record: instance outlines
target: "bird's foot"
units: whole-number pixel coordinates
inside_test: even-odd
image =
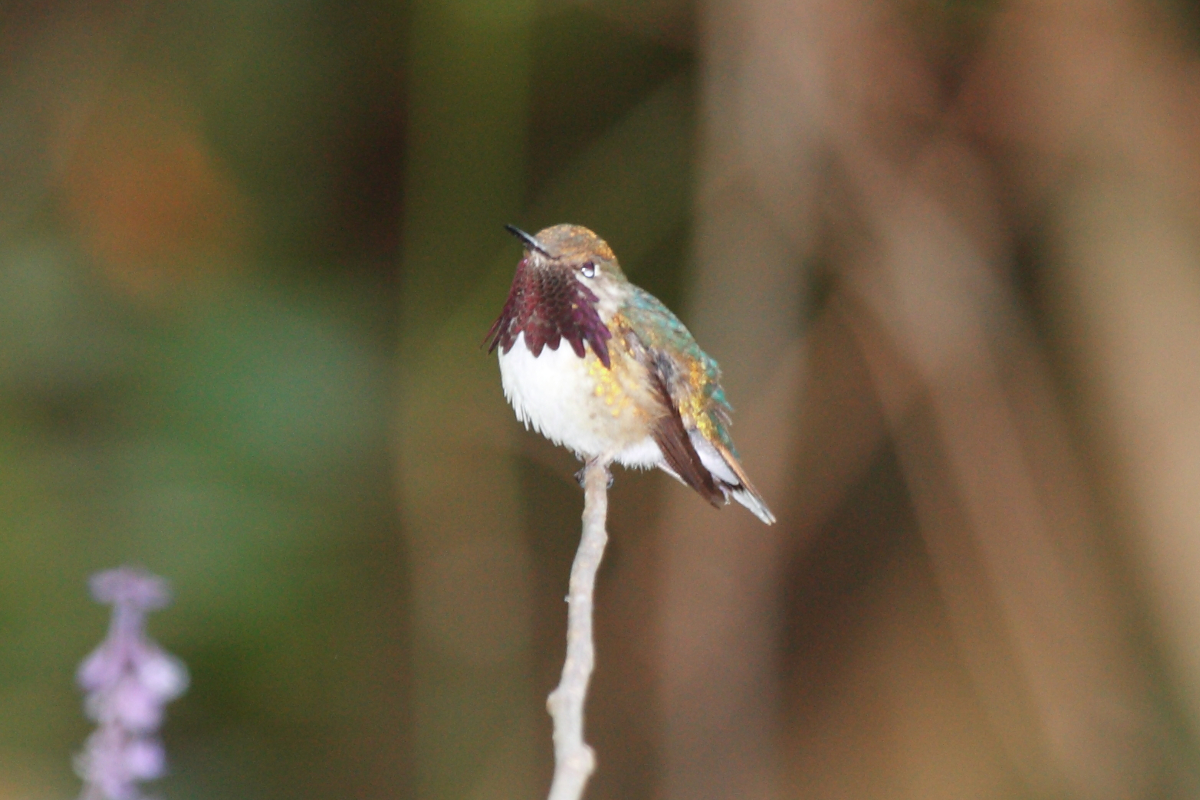
[[[581,488],[583,488],[585,484],[586,471],[592,463],[590,460],[586,465],[575,473],[574,477]],[[605,465],[605,470],[607,478],[606,488],[611,489],[614,483],[614,478],[609,467]]]

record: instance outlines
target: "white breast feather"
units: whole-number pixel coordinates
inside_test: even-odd
[[[500,353],[499,360],[503,389],[519,420],[555,443],[569,448],[583,459],[604,455],[628,467],[651,468],[664,463],[661,451],[645,429],[644,422],[629,409],[617,415],[595,392],[595,380],[588,370],[599,366],[596,356],[589,350],[586,358],[579,358],[567,342],[561,342],[557,351],[545,347],[537,358],[527,349],[522,331],[508,353]]]
[[[545,346],[538,357],[534,357],[525,344],[524,332],[517,337],[510,352],[498,355],[504,393],[521,421],[556,443],[570,448],[582,457],[592,457],[602,453],[605,447],[588,419],[593,396],[593,382],[588,374],[587,361],[576,354],[567,342],[562,342],[555,351]]]

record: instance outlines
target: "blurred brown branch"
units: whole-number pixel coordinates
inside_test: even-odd
[[[979,47],[907,4],[762,2],[705,4],[706,132],[698,224],[699,279],[694,319],[732,368],[731,397],[785,369],[777,333],[793,326],[796,278],[806,260],[819,261],[832,287],[807,331],[804,391],[773,433],[777,440],[821,449],[788,455],[794,542],[723,541],[712,522],[668,513],[666,602],[667,792],[670,797],[755,797],[853,785],[866,797],[904,781],[912,797],[971,794],[969,786],[1018,784],[1046,794],[1086,797],[1151,797],[1164,786],[1187,787],[1193,779],[1169,759],[1172,721],[1157,705],[1155,678],[1133,623],[1137,606],[1124,565],[1111,561],[1109,504],[1097,502],[1112,469],[1135,500],[1133,551],[1147,553],[1151,591],[1185,697],[1194,698],[1196,583],[1182,577],[1199,563],[1196,502],[1195,323],[1200,315],[1196,262],[1196,135],[1195,57],[1186,66],[1164,23],[1131,5],[1017,3],[972,21]],[[884,711],[852,677],[826,679],[849,688],[832,716],[781,719],[765,697],[780,691],[777,673],[788,553],[829,526],[884,449],[894,450],[946,621],[930,619],[930,636],[952,637],[950,649],[884,637],[893,612],[885,600],[860,625],[884,638],[872,639],[873,681],[939,698],[920,678],[933,670],[965,669],[972,697],[921,723],[915,698]],[[1055,358],[1065,356],[1079,368],[1110,466],[1097,469],[1094,440],[1079,440]],[[1029,307],[1014,267],[1032,225],[1041,225],[1048,279],[1033,288],[1044,305]],[[857,704],[869,720],[883,715],[891,735],[870,724],[839,748],[820,734],[842,741]],[[793,730],[786,769],[770,754],[776,725]],[[924,748],[885,749],[921,725]],[[865,773],[852,767],[863,748],[888,767]],[[975,745],[949,732],[968,721],[980,731]],[[972,754],[940,765],[936,755],[974,746]],[[709,759],[733,736],[740,742],[729,759]],[[1030,317],[1049,312],[1048,341]]]

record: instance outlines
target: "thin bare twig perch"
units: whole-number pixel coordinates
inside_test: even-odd
[[[547,704],[554,726],[555,772],[548,800],[579,800],[595,765],[594,752],[583,740],[584,707],[588,685],[594,664],[594,648],[592,630],[592,616],[595,579],[607,541],[606,525],[607,491],[610,475],[607,464],[593,459],[584,468],[584,487],[585,495],[582,536],[573,564],[569,580],[567,644],[565,661],[559,685],[549,696]]]

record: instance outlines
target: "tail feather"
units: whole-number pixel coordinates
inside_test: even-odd
[[[697,445],[696,449],[719,487],[725,494],[727,503],[730,496],[748,509],[767,525],[775,523],[775,518],[762,497],[750,481],[738,460],[729,449],[719,442],[703,439],[698,433],[693,435],[693,443]],[[699,436],[701,443],[695,442]]]
[[[730,487],[730,493],[733,498],[748,509],[767,525],[773,524],[776,520],[772,513],[756,490],[752,486],[744,484],[739,487]]]

